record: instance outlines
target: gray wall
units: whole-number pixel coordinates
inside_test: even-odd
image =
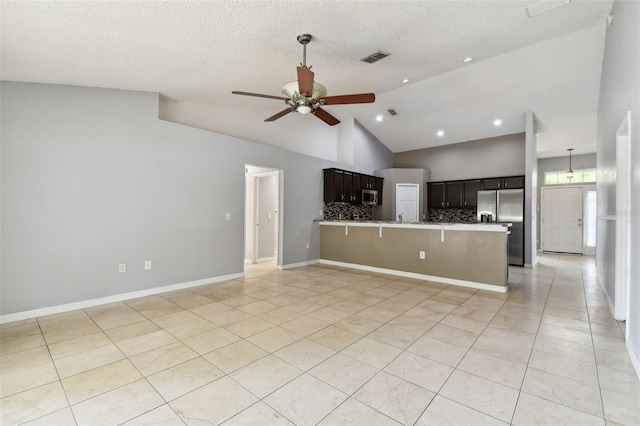
[[[356,120],[354,120],[354,132],[353,136],[354,144],[354,163],[350,170],[361,173],[372,174],[370,171],[379,168],[378,164],[392,164],[394,160],[394,154],[373,135]]]
[[[544,173],[549,171],[568,170],[569,166],[569,158],[567,153],[567,156],[541,159],[537,161],[538,170],[537,188],[538,186],[537,197],[537,205],[539,206],[537,218],[537,249],[540,250],[541,228],[540,216],[542,186],[543,188],[545,179]],[[581,169],[596,168],[596,154],[585,154],[583,155],[572,155],[572,169]]]
[[[391,169],[377,170],[375,176],[384,177],[383,188],[383,201],[381,206],[377,206],[374,211],[375,218],[379,220],[384,220],[397,221],[396,208],[396,184],[404,183],[419,184],[419,216],[420,220],[425,220],[426,189],[425,183],[430,181],[430,172],[424,169],[392,168]]]
[[[525,133],[516,134],[437,147],[396,153],[394,157],[394,167],[423,168],[431,171],[431,181],[438,181],[520,175],[525,175]]]
[[[622,215],[631,215],[630,259],[640,259],[640,174],[638,170],[640,166],[640,93],[640,2],[632,1],[615,1],[613,7],[614,23],[607,28],[598,109],[597,178],[598,211],[597,232],[596,263],[599,277],[611,300],[615,300],[614,286],[615,282],[615,229],[616,219]],[[631,123],[631,161],[633,170],[631,188],[631,212],[616,212],[616,132],[627,110],[632,112]],[[627,342],[638,361],[640,350],[640,281],[640,262],[635,261],[630,264],[631,286],[629,297],[631,306],[627,325],[628,329]]]
[[[283,261],[285,265],[317,259],[319,255],[319,230],[313,223],[322,208],[322,169],[342,165],[268,146],[164,121],[158,119],[158,94],[52,85],[2,82],[1,175],[1,315],[242,272],[244,252],[245,163],[284,170],[284,200]],[[363,172],[390,167],[392,162],[381,161]],[[128,263],[128,273],[117,274],[117,264]],[[153,260],[153,271],[143,271],[144,260]],[[226,211],[232,214],[230,222],[225,220]]]

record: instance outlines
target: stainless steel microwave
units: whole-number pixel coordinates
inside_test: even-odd
[[[362,205],[376,205],[378,202],[378,192],[377,190],[369,189],[362,189]]]

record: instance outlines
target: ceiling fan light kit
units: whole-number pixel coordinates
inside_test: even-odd
[[[297,36],[298,42],[303,45],[303,62],[297,68],[298,80],[284,85],[281,91],[286,97],[267,95],[233,90],[232,94],[283,100],[288,108],[266,119],[266,122],[274,121],[292,112],[303,114],[313,114],[330,126],[338,124],[339,120],[320,107],[327,105],[370,103],[375,102],[375,94],[371,93],[333,96],[328,96],[326,87],[314,81],[314,74],[311,70],[311,66],[307,67],[306,62],[306,45],[313,39],[309,33]]]

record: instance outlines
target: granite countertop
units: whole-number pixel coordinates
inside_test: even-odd
[[[322,225],[362,227],[379,227],[402,228],[440,229],[456,230],[461,231],[465,230],[476,231],[483,231],[506,232],[511,225],[510,223],[490,223],[468,222],[407,222],[385,221],[379,221],[373,220],[369,221],[359,220],[317,220]]]
[[[354,223],[360,223],[383,224],[401,224],[424,225],[492,225],[497,225],[506,226],[510,224],[497,223],[495,222],[492,223],[480,222],[472,221],[474,222],[465,222],[461,221],[457,222],[448,222],[430,221],[408,222],[404,221],[402,222],[394,221],[372,220],[364,220],[330,219],[317,219],[314,221],[323,222],[330,222],[347,223],[345,224]]]

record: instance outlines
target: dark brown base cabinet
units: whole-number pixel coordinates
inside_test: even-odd
[[[334,168],[323,169],[324,185],[324,203],[340,202],[358,205],[362,204],[362,189],[368,189],[377,190],[378,194],[378,206],[382,203],[383,178],[353,172]]]
[[[506,177],[458,181],[430,182],[427,183],[427,189],[428,199],[427,204],[429,208],[477,208],[477,192],[483,190],[514,189],[520,189],[524,188],[524,176],[513,176],[511,177]]]

